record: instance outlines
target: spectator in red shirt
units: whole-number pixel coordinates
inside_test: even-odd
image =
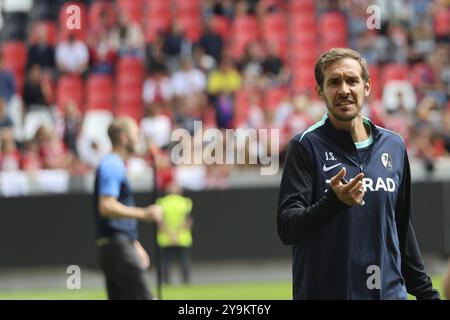
[[[43,162],[43,167],[47,169],[69,169],[73,163],[74,157],[67,149],[60,138],[52,131],[44,128],[44,130],[40,144],[40,154],[42,158]]]
[[[29,140],[24,143],[24,149],[22,153],[20,164],[21,169],[25,171],[34,171],[42,169],[43,165],[42,160],[39,155],[37,142],[34,140]]]

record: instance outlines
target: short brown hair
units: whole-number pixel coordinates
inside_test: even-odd
[[[131,118],[126,116],[122,116],[115,118],[111,124],[109,125],[108,130],[107,132],[113,146],[118,145],[120,141],[120,133],[125,132],[129,133],[131,129],[131,127],[135,122],[136,121]]]
[[[333,48],[325,52],[320,55],[315,64],[314,73],[315,71],[315,78],[317,85],[321,88],[323,88],[324,76],[324,70],[331,64],[339,60],[349,58],[358,61],[361,67],[362,71],[361,76],[366,83],[370,77],[366,60],[357,52],[351,49],[347,48]]]

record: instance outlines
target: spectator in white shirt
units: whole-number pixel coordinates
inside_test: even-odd
[[[86,70],[88,66],[89,58],[88,48],[85,43],[77,39],[76,38],[75,34],[71,33],[67,39],[59,43],[56,48],[56,59],[58,70],[62,73],[66,73],[83,74]]]
[[[174,88],[174,92],[176,96],[182,96],[194,95],[202,92],[205,90],[207,81],[206,77],[204,73],[198,69],[193,67],[193,64],[190,58],[184,58],[181,62],[181,67],[179,71],[175,72],[172,76],[172,83]]]
[[[147,107],[155,102],[160,103],[166,104],[170,102],[173,96],[173,87],[170,78],[163,73],[159,71],[155,71],[155,73],[151,76],[146,79],[143,85],[143,101]]]
[[[146,108],[146,115],[142,119],[140,124],[141,130],[148,145],[155,145],[160,148],[162,148],[166,146],[170,143],[171,131],[172,128],[171,121],[167,116],[160,113],[160,105],[156,103]]]

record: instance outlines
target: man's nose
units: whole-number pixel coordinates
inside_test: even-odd
[[[338,93],[342,95],[346,95],[350,94],[350,90],[348,85],[347,85],[346,81],[342,81],[340,86],[339,89]]]

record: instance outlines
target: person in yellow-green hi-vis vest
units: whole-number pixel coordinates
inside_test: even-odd
[[[191,214],[192,206],[192,200],[183,196],[181,188],[177,184],[173,183],[168,186],[168,192],[166,196],[157,199],[156,204],[160,205],[163,209],[163,223],[159,226],[157,234],[157,242],[161,249],[161,257],[162,277],[165,284],[170,284],[170,268],[175,259],[179,261],[182,273],[182,279],[185,284],[190,283],[190,270],[191,266],[190,249],[192,245],[192,234],[191,232],[193,221]]]

